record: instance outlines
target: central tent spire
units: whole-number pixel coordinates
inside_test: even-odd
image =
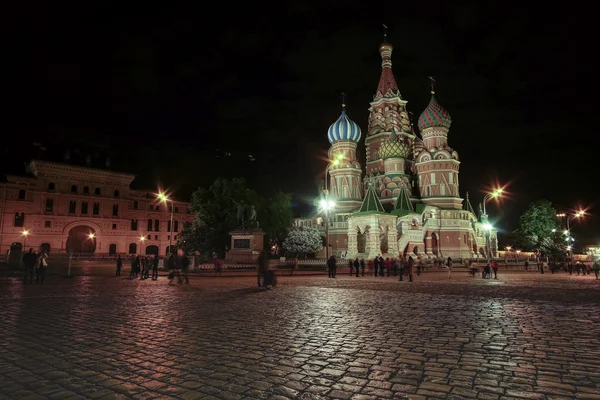
[[[384,30],[384,42],[379,46],[379,50],[382,60],[382,71],[376,94],[374,100],[377,100],[384,97],[386,98],[401,97],[399,90],[392,71],[392,63],[391,58],[393,47],[390,43],[387,42],[387,26],[383,24]]]

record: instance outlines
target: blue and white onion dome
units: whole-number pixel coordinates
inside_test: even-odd
[[[359,126],[348,117],[345,109],[343,109],[340,116],[337,121],[330,126],[328,130],[328,140],[332,143],[342,140],[349,140],[357,142],[361,139],[361,130]]]

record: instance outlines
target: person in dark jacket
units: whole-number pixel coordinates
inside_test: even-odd
[[[356,275],[354,276],[359,277],[359,268],[360,264],[358,258],[355,258],[354,263],[353,261],[353,266],[355,270]]]
[[[361,273],[364,278],[365,275],[365,260],[363,259],[360,260]]]
[[[158,278],[158,269],[159,259],[157,255],[155,255],[152,261],[153,265],[152,272],[152,280],[157,280]]]
[[[334,255],[333,255],[328,259],[327,263],[329,278],[335,278],[336,276],[336,259]]]
[[[262,287],[265,283],[265,279],[267,270],[267,259],[266,254],[263,250],[259,256],[257,260],[257,281],[258,287]],[[262,285],[261,282],[261,276],[262,278]]]
[[[376,256],[373,261],[374,267],[374,276],[376,277],[378,276],[379,266],[379,258],[380,257]]]
[[[34,279],[35,272],[35,268],[38,258],[37,254],[33,252],[35,251],[31,247],[28,252],[24,255],[22,260],[25,266],[24,282],[26,283],[29,279],[29,283],[33,283]]]
[[[120,276],[122,267],[123,265],[122,260],[120,255],[119,254],[117,258],[116,271],[116,276]]]
[[[409,256],[407,264],[407,271],[409,278],[409,282],[411,282],[413,281],[413,277],[414,259],[411,257],[413,256]]]

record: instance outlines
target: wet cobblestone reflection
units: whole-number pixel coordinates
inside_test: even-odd
[[[18,279],[0,279],[0,377],[0,399],[157,398],[197,399],[202,398],[241,399],[245,398],[358,399],[394,398],[563,399],[600,399],[600,282],[592,278],[560,275],[508,274],[495,281],[446,275],[431,273],[410,284],[389,278],[280,277],[280,286],[271,291],[255,288],[256,278],[192,278],[192,284],[168,286],[164,277],[155,282],[103,277],[84,277],[65,279],[52,275],[44,285],[23,285]]]

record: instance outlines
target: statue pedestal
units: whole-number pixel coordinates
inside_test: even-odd
[[[224,259],[229,262],[244,263],[251,263],[256,262],[260,254],[264,249],[264,237],[265,233],[260,229],[241,229],[230,232],[231,240],[231,246]]]

